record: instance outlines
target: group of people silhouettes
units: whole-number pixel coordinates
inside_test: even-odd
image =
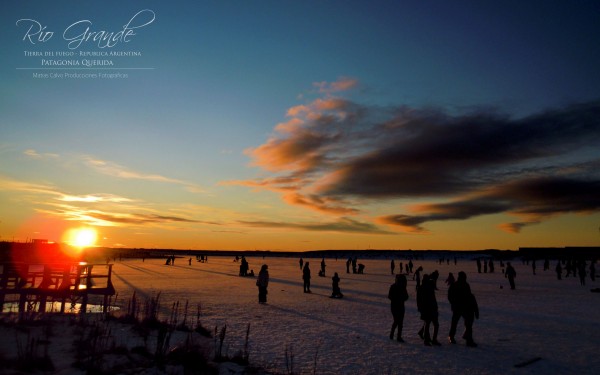
[[[449,284],[448,297],[452,311],[451,327],[448,336],[449,341],[452,345],[457,343],[455,337],[458,323],[461,317],[464,321],[465,331],[462,338],[466,340],[466,345],[470,347],[478,346],[473,339],[473,321],[479,318],[479,311],[476,299],[472,293],[469,285],[466,280],[466,273],[461,271],[458,275],[458,279],[454,280],[454,276],[451,272],[445,283]],[[435,292],[436,290],[437,272],[430,274],[424,274],[417,289],[417,306],[423,325],[418,334],[423,341],[425,346],[440,346],[441,344],[438,340],[439,327],[438,308]],[[399,342],[404,342],[402,336],[403,324],[405,313],[405,303],[409,297],[407,290],[407,278],[403,273],[395,276],[395,282],[389,288],[388,297],[391,302],[391,309],[393,321],[390,333],[390,340],[395,338]],[[420,266],[417,272],[422,271]],[[430,331],[433,326],[433,332]]]
[[[479,306],[467,280],[467,274],[461,270],[456,277],[450,272],[444,283],[448,284],[447,297],[452,313],[448,338],[450,344],[457,344],[456,336],[458,323],[462,318],[465,328],[462,337],[468,347],[478,347],[473,337],[473,326],[475,319],[479,319]],[[416,303],[420,318],[423,322],[422,327],[418,333],[425,346],[441,346],[438,337],[440,327],[438,305],[436,297],[438,274],[437,270],[427,275],[423,273],[423,267],[418,266],[412,277],[416,286]],[[405,303],[409,298],[407,277],[412,271],[414,265],[411,261],[406,264],[399,263],[400,274],[395,274],[395,281],[389,288],[388,297],[390,301],[393,320],[389,335],[390,339],[405,342],[402,336],[405,313]],[[587,271],[588,264],[584,261],[570,263],[566,261],[567,277],[571,275],[576,276],[589,275],[591,279],[595,280],[595,261],[590,262],[588,275]],[[263,264],[258,275],[256,282],[259,303],[263,304],[267,302],[267,290],[269,282],[268,266]],[[310,263],[300,258],[299,263],[302,274],[304,293],[311,293],[311,276]],[[515,289],[516,269],[508,262],[500,262],[502,272],[508,280],[511,289]],[[339,275],[336,271],[332,277],[332,291],[331,298],[342,298]],[[492,260],[481,261],[476,259],[479,273],[483,265],[484,273],[494,273],[494,264]],[[354,257],[347,260],[346,265],[348,274],[352,266],[353,273],[361,273],[361,268]],[[247,274],[248,266],[246,259],[241,256],[240,276],[250,276],[254,273]],[[323,258],[320,265],[319,276],[325,277],[326,271],[325,259]],[[563,271],[560,260],[556,267],[557,279],[561,279]],[[396,269],[396,263],[392,260],[390,264],[392,275]],[[548,262],[544,262],[544,271],[549,269]],[[172,258],[169,263],[173,263]]]
[[[462,338],[466,340],[466,345],[470,347],[477,347],[473,337],[473,326],[474,320],[479,318],[479,311],[476,299],[471,290],[467,280],[467,273],[460,271],[456,280],[451,272],[445,282],[449,285],[447,297],[452,311],[452,316],[448,339],[451,344],[457,344],[455,337],[459,320],[463,318],[465,329]],[[417,289],[416,296],[418,309],[423,325],[418,334],[426,346],[439,346],[438,335],[439,331],[438,306],[435,292],[437,288],[436,283],[439,275],[437,271],[420,276],[424,268],[420,267],[416,270]],[[405,303],[409,298],[407,287],[407,276],[402,273],[395,276],[395,282],[389,287],[388,298],[391,303],[391,309],[393,321],[389,337],[403,343],[402,335],[405,312]],[[267,289],[269,281],[268,265],[263,264],[257,278],[256,285],[259,291],[258,296],[259,303],[263,304],[267,302]],[[303,287],[304,293],[311,293],[311,277],[310,262],[306,261],[301,258],[299,262],[302,271]],[[332,298],[343,298],[340,286],[340,277],[336,271],[332,278]],[[320,276],[325,276],[325,261],[324,258],[321,262]],[[243,257],[241,263],[246,263]],[[348,267],[352,262],[350,258]],[[406,269],[410,270],[408,264]]]

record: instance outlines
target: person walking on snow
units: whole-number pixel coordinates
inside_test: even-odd
[[[510,262],[507,262],[507,265],[505,273],[505,277],[507,277],[508,278],[511,289],[514,290],[515,288],[515,282],[514,280],[516,276],[516,272],[513,266],[512,266]]]
[[[390,286],[388,294],[388,298],[391,302],[391,310],[393,317],[393,322],[390,334],[390,339],[394,340],[394,334],[397,327],[397,342],[405,342],[402,338],[403,322],[405,314],[405,301],[409,298],[407,290],[407,281],[406,276],[402,274],[398,274],[395,278],[395,283]]]
[[[417,291],[417,306],[422,320],[425,322],[423,338],[425,346],[433,346],[431,345],[440,346],[441,344],[437,339],[439,329],[438,312],[438,308],[434,286],[429,275],[425,274],[423,277],[422,284]],[[429,326],[433,324],[433,336],[430,336]]]
[[[451,327],[449,333],[449,343],[456,344],[455,336],[458,322],[463,317],[465,327],[465,331],[463,337],[467,342],[467,346],[472,347],[476,347],[477,346],[473,339],[473,334],[472,329],[475,318],[479,319],[479,309],[475,298],[471,291],[470,286],[465,279],[467,279],[466,272],[459,272],[457,281],[450,286],[448,290],[448,300],[451,306],[452,312]]]

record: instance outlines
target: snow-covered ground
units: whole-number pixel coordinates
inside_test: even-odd
[[[428,260],[414,260],[415,268],[422,265],[425,274],[436,270],[440,272],[437,295],[440,313],[440,347],[425,347],[417,334],[421,324],[416,306],[415,282],[409,277],[409,298],[407,302],[403,336],[406,342],[398,343],[389,339],[389,332],[392,321],[387,293],[394,278],[390,273],[390,260],[358,259],[366,265],[365,274],[346,274],[345,259],[327,259],[327,277],[317,277],[320,259],[310,259],[312,274],[312,294],[303,293],[301,272],[297,258],[248,258],[251,267],[257,274],[263,262],[269,266],[268,305],[259,305],[254,278],[238,277],[239,264],[230,257],[213,256],[205,263],[178,258],[173,266],[166,266],[164,260],[154,259],[117,261],[113,269],[113,281],[118,293],[117,304],[126,304],[135,289],[139,298],[155,296],[159,291],[163,316],[168,316],[174,301],[189,302],[191,313],[195,315],[197,304],[201,304],[202,324],[211,330],[227,325],[224,354],[232,355],[243,349],[247,326],[250,322],[250,362],[283,373],[288,373],[285,362],[293,356],[293,371],[298,374],[369,374],[596,374],[600,373],[600,293],[590,293],[591,288],[600,287],[600,281],[581,286],[578,279],[572,277],[558,281],[554,272],[555,261],[551,261],[551,270],[544,272],[538,260],[537,275],[532,274],[531,267],[516,260],[512,262],[517,272],[517,289],[511,291],[497,261],[495,273],[477,273],[474,260],[459,259],[457,265]],[[452,346],[447,341],[451,312],[446,298],[447,288],[444,282],[449,272],[456,274],[465,271],[480,308],[480,318],[474,324],[474,339],[480,346],[468,349],[463,340]],[[331,299],[331,277],[335,271],[340,275],[344,299]],[[535,358],[542,358],[524,367],[514,367]],[[463,333],[461,320],[457,338]],[[407,260],[395,259],[397,264]]]
[[[421,324],[416,306],[415,282],[410,275],[403,336],[406,342],[398,343],[388,338],[392,321],[387,293],[394,278],[390,272],[390,259],[358,259],[366,265],[365,274],[346,274],[345,259],[327,259],[327,277],[317,277],[320,259],[310,258],[312,274],[312,294],[303,293],[301,272],[297,258],[248,258],[251,268],[257,273],[263,263],[268,264],[270,276],[268,305],[258,304],[258,293],[254,278],[238,276],[239,266],[231,257],[211,256],[208,263],[188,262],[187,258],[177,258],[175,265],[168,266],[163,259],[125,259],[113,265],[113,282],[118,293],[115,304],[126,309],[134,291],[140,303],[160,294],[161,318],[168,320],[174,303],[179,301],[181,322],[184,303],[189,302],[188,327],[195,324],[197,307],[200,303],[202,325],[212,331],[228,325],[222,354],[232,357],[243,350],[247,327],[250,323],[249,358],[251,363],[281,374],[358,374],[596,374],[600,373],[600,324],[600,293],[591,293],[589,289],[600,287],[600,281],[592,282],[588,277],[586,286],[581,286],[578,278],[571,277],[558,281],[553,271],[557,261],[551,261],[551,270],[544,272],[538,260],[537,275],[532,274],[531,267],[516,260],[512,262],[517,272],[517,289],[511,291],[497,261],[495,273],[477,273],[475,261],[461,258],[457,264],[440,264],[433,260],[415,260],[415,269],[421,265],[426,273],[440,271],[437,295],[440,313],[440,347],[425,347],[417,334]],[[474,335],[478,348],[468,348],[461,339],[462,321],[457,336],[458,344],[452,346],[447,341],[451,312],[446,298],[447,287],[444,281],[450,271],[456,276],[459,271],[465,271],[480,308],[480,319],[475,322]],[[64,319],[52,318],[54,323],[48,351],[58,374],[83,374],[73,367],[73,339],[82,329],[67,323]],[[27,341],[32,327],[21,329],[10,325],[0,326],[0,374],[3,360],[16,357],[16,350]],[[130,328],[108,323],[116,344],[132,347],[142,345],[141,338],[132,334]],[[331,277],[335,271],[340,275],[343,299],[331,299]],[[185,333],[175,333],[170,346],[176,346],[187,337]],[[46,329],[41,326],[32,337],[45,337]],[[214,349],[216,340],[207,340],[208,351]],[[406,259],[395,259],[396,263],[407,263]],[[112,361],[117,362],[127,358],[115,357]]]

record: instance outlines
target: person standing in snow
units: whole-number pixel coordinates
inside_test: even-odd
[[[404,274],[398,274],[395,278],[395,283],[390,286],[388,294],[388,298],[391,302],[391,310],[393,317],[393,322],[390,334],[390,339],[394,340],[394,335],[396,328],[398,329],[397,338],[397,342],[405,342],[402,338],[403,322],[405,314],[405,301],[409,298],[407,290],[407,280]]]
[[[586,271],[586,263],[584,260],[580,260],[578,264],[579,271],[580,283],[581,285],[585,285]]]
[[[341,298],[344,296],[343,295],[339,286],[340,279],[337,272],[335,272],[333,277],[332,278],[332,293],[331,297],[334,298]]]
[[[515,288],[515,282],[514,280],[516,276],[516,272],[513,266],[512,266],[510,262],[507,262],[507,265],[505,273],[505,277],[507,277],[508,278],[511,289],[514,290]]]
[[[393,259],[392,258],[390,265],[391,270],[391,274],[393,275],[395,270],[395,263]]]
[[[267,288],[269,281],[268,265],[263,264],[259,272],[256,284],[258,286],[259,292],[258,299],[259,297],[259,303],[263,304],[267,302]]]
[[[309,266],[309,262],[308,261],[304,263],[303,274],[303,281],[304,293],[311,293],[310,288],[310,283],[311,275]]]
[[[451,306],[452,312],[451,327],[449,333],[449,343],[456,344],[455,336],[458,322],[462,316],[465,326],[465,330],[463,337],[467,342],[467,346],[472,347],[476,347],[477,346],[473,339],[473,334],[472,329],[475,318],[479,319],[479,309],[475,298],[471,291],[470,286],[466,280],[467,278],[466,273],[461,271],[458,275],[456,282],[451,285],[448,290],[448,300]]]
[[[421,285],[421,273],[423,270],[424,269],[420,266],[419,266],[413,275],[413,280],[416,280],[416,290],[418,290]]]
[[[422,284],[417,291],[417,306],[420,313],[421,317],[425,324],[424,329],[423,338],[425,346],[433,346],[431,345],[440,346],[441,344],[437,339],[439,329],[438,312],[438,308],[434,286],[429,275],[425,274],[423,277]],[[433,323],[433,336],[430,336],[430,332],[429,328]]]
[[[556,266],[555,271],[557,275],[557,279],[560,280],[562,279],[562,268],[561,263],[562,262],[558,261]]]

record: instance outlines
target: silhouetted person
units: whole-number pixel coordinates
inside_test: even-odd
[[[441,345],[437,339],[439,329],[438,314],[438,307],[435,295],[435,290],[430,278],[428,274],[424,275],[422,284],[417,291],[417,304],[420,315],[425,324],[423,337],[424,341],[424,345],[429,346],[435,345],[437,346]],[[433,336],[430,336],[430,331],[429,329],[431,324],[433,324]]]
[[[494,263],[492,259],[490,259],[489,262],[489,271],[490,273],[494,273]]]
[[[323,257],[320,265],[321,267],[321,273],[323,277],[325,276],[326,264],[324,259]]]
[[[558,261],[556,267],[555,266],[555,270],[557,277],[557,279],[560,280],[562,279],[562,268],[561,263],[562,262]]]
[[[364,274],[365,265],[361,263],[358,264],[358,269],[357,273],[360,274]]]
[[[349,268],[350,270],[351,260],[351,259],[350,256],[346,262],[346,272],[349,273],[350,273]]]
[[[473,339],[472,327],[475,318],[479,319],[479,309],[475,298],[471,291],[470,287],[466,280],[466,273],[461,271],[458,275],[457,281],[448,288],[448,299],[450,303],[452,311],[451,327],[449,333],[449,343],[456,344],[455,336],[458,322],[463,317],[465,327],[465,331],[463,337],[467,342],[467,346],[472,347],[476,347],[477,346]]]
[[[393,322],[390,334],[390,339],[393,339],[396,328],[398,329],[397,337],[397,341],[404,342],[402,338],[403,322],[405,311],[405,302],[409,297],[407,291],[407,280],[405,275],[399,274],[395,276],[395,283],[390,286],[388,296],[391,302],[391,310],[393,317]]]
[[[300,257],[299,262],[300,269],[303,269],[303,258],[301,258]]]
[[[259,303],[263,304],[267,302],[267,288],[269,281],[268,265],[263,264],[259,272],[256,284],[259,290],[258,299],[259,299]]]
[[[393,259],[392,258],[390,265],[391,270],[391,274],[393,275],[395,270],[395,263]]]
[[[572,269],[571,262],[570,260],[567,260],[565,266],[566,273],[565,277],[569,277],[570,274]]]
[[[477,268],[478,273],[481,273],[481,261],[478,257],[476,260]]]
[[[241,257],[240,272],[240,276],[248,276],[248,271],[249,265],[244,255]]]
[[[355,274],[357,273],[357,258],[356,255],[353,259],[352,257],[352,273]]]
[[[423,271],[423,267],[419,266],[413,275],[413,280],[416,280],[416,290],[418,290],[421,285],[421,271]]]
[[[413,272],[413,268],[414,264],[413,264],[412,260],[409,260],[409,262],[407,266],[408,268],[408,272],[406,273],[411,273]]]
[[[404,273],[403,268],[403,262],[400,262],[399,264],[399,268],[400,272],[398,273]]]
[[[304,293],[311,293],[310,288],[310,284],[311,274],[309,266],[309,262],[308,261],[304,263],[303,274],[303,281]]]
[[[544,262],[544,266],[543,267],[544,271],[545,271],[549,270],[550,266],[549,260],[546,258]]]
[[[455,282],[455,278],[452,272],[450,272],[445,282],[448,286],[450,286]]]
[[[432,282],[435,290],[438,290],[437,286],[437,282],[439,277],[439,272],[440,271],[436,270],[430,274],[430,279]]]
[[[188,264],[191,265],[192,263],[192,258],[190,257],[188,261]]]
[[[340,279],[337,272],[335,272],[333,277],[332,278],[332,293],[331,297],[334,298],[341,298],[344,296],[343,295],[339,286]]]
[[[532,269],[533,275],[536,275],[536,262],[535,258],[532,262]]]
[[[484,259],[483,263],[484,273],[487,273],[488,271],[488,264],[487,260]]]
[[[582,260],[578,262],[579,273],[580,283],[581,285],[585,285],[586,271],[586,262]]]
[[[516,276],[516,272],[514,268],[509,261],[508,263],[507,261],[507,265],[505,273],[505,277],[507,277],[511,288],[513,291],[515,288],[515,282],[514,280]]]

